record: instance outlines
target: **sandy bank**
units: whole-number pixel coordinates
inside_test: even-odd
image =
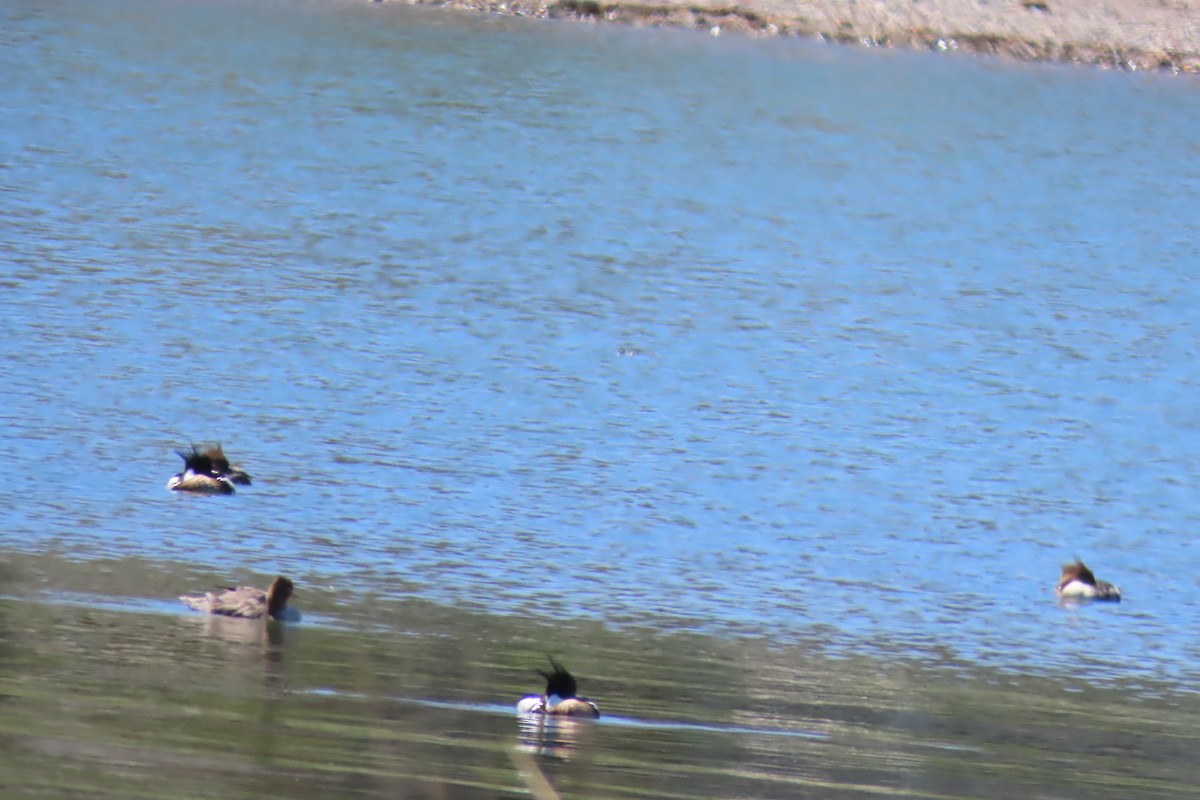
[[[429,0],[399,0],[405,2],[490,11],[501,14],[607,20],[636,25],[661,25],[708,29],[716,33],[818,37],[835,42],[1002,54],[1026,60],[1067,62],[1128,70],[1162,70],[1200,74],[1200,0],[431,0]]]

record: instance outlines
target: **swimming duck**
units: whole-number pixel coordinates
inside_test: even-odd
[[[293,610],[287,607],[287,603],[293,592],[294,586],[290,579],[280,576],[274,579],[267,590],[246,586],[232,587],[207,593],[203,595],[184,595],[179,598],[188,607],[206,613],[245,618],[260,618],[265,615],[275,619],[295,619],[299,616]]]
[[[1090,599],[1119,602],[1121,598],[1120,590],[1109,582],[1097,581],[1091,570],[1080,560],[1076,559],[1074,563],[1065,564],[1055,591],[1056,596],[1067,599]]]
[[[208,457],[211,463],[213,472],[226,478],[234,484],[245,485],[251,485],[250,476],[239,468],[231,466],[220,444],[216,444],[207,447],[199,451],[199,455]]]
[[[184,470],[171,478],[166,485],[168,490],[213,494],[233,494],[235,490],[232,480],[215,469],[213,461],[207,450],[201,451],[193,446],[191,451],[176,450],[176,452],[185,462]]]
[[[554,672],[548,673],[539,669],[536,672],[548,681],[544,695],[531,695],[521,699],[518,704],[517,709],[519,714],[545,714],[559,716],[599,718],[600,713],[596,704],[586,698],[576,697],[577,687],[575,678],[551,657],[549,659]]]

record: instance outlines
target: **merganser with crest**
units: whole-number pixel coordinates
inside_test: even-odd
[[[1064,599],[1110,601],[1119,602],[1121,598],[1120,590],[1111,583],[1097,580],[1092,572],[1078,557],[1074,563],[1068,563],[1063,566],[1059,582],[1055,590],[1056,596]]]
[[[167,485],[167,490],[209,494],[233,494],[235,490],[234,483],[248,485],[251,481],[247,473],[231,466],[220,445],[215,445],[200,449],[193,445],[190,451],[179,450],[175,451],[185,462],[184,470],[171,478]]]
[[[587,698],[578,697],[576,679],[550,656],[550,662],[554,672],[548,673],[539,669],[535,671],[547,680],[547,685],[544,694],[526,696],[519,701],[517,708],[518,714],[544,714],[558,716],[600,718],[600,713],[596,704]]]

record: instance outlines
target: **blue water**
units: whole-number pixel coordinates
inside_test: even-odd
[[[735,633],[1027,671],[1070,669],[1098,679],[1154,678],[1196,691],[1199,453],[1200,103],[1193,80],[975,59],[441,13],[383,5],[195,0],[32,3],[0,5],[0,427],[9,455],[0,521],[5,549],[196,563],[229,576],[283,572],[348,594],[415,595],[494,610]],[[216,440],[256,481],[231,499],[176,496],[163,487],[180,465],[173,448]],[[1051,594],[1061,563],[1078,555],[1126,593],[1122,605],[1059,609]]]

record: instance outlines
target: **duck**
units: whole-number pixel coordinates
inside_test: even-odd
[[[518,701],[517,710],[519,714],[528,715],[546,714],[555,716],[582,717],[596,719],[600,717],[598,706],[591,700],[577,696],[577,684],[575,678],[551,656],[550,661],[553,671],[549,673],[539,669],[535,671],[547,680],[547,685],[544,694],[527,696]]]
[[[298,621],[298,613],[286,605],[294,590],[294,583],[286,577],[277,576],[266,590],[248,586],[231,587],[208,592],[202,595],[182,595],[179,599],[190,608],[201,612],[219,615],[252,619],[257,619],[265,616],[275,620]]]
[[[1118,602],[1122,599],[1120,590],[1111,583],[1097,580],[1092,571],[1078,558],[1072,563],[1068,563],[1063,566],[1059,582],[1055,590],[1055,595],[1063,599],[1109,601]]]
[[[193,446],[191,451],[177,450],[176,453],[184,460],[185,466],[183,471],[171,477],[168,482],[166,488],[173,491],[182,491],[205,494],[231,494],[235,492],[234,482],[228,477],[215,469],[212,458],[207,450],[202,451]]]
[[[231,466],[220,444],[214,444],[199,451],[199,455],[209,458],[213,472],[228,479],[232,484],[245,485],[251,485],[251,478],[247,473],[239,468]]]

